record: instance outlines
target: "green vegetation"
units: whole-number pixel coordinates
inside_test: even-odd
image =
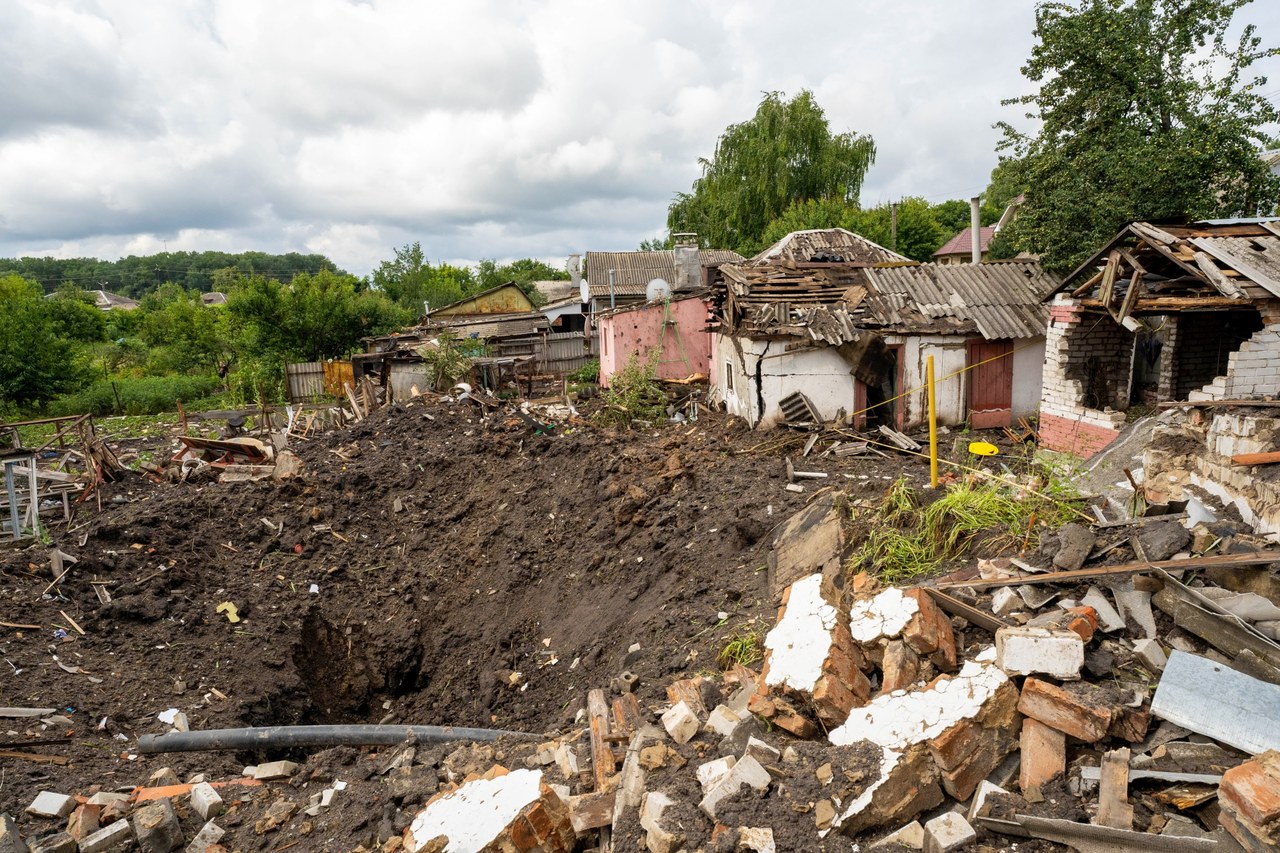
[[[189,408],[191,403],[216,395],[221,387],[221,381],[214,375],[169,375],[165,376],[125,377],[109,380],[99,380],[81,390],[52,401],[45,411],[50,417],[88,413],[98,416],[121,414],[130,415],[152,415],[175,411],[180,400]]]
[[[876,156],[872,137],[851,132],[832,134],[825,113],[808,90],[804,90],[788,101],[780,91],[767,93],[751,119],[728,127],[718,140],[713,158],[701,160],[702,173],[688,193],[678,193],[668,212],[669,231],[694,231],[705,244],[717,248],[732,248],[749,257],[767,245],[763,236],[770,222],[795,203],[814,200],[847,202],[857,200],[865,174]]]
[[[667,399],[661,385],[656,381],[657,366],[661,351],[655,350],[647,361],[642,363],[633,352],[623,368],[609,377],[609,387],[603,390],[601,395],[604,406],[593,416],[596,422],[603,425],[626,428],[639,424],[651,425],[665,420]]]
[[[535,281],[568,280],[568,272],[528,258],[501,265],[493,260],[482,260],[475,269],[442,263],[433,266],[426,257],[420,243],[416,242],[394,250],[394,259],[382,262],[372,276],[372,286],[385,294],[402,308],[411,312],[416,316],[424,313],[425,306],[438,308],[499,285],[512,282],[518,285],[536,306],[546,301],[533,285]]]
[[[1038,541],[1038,524],[1054,529],[1077,515],[1066,502],[1073,494],[1068,483],[1051,479],[1051,491],[1042,491],[1046,498],[997,481],[966,479],[954,484],[934,500],[927,502],[904,479],[896,480],[878,506],[869,511],[854,509],[854,519],[867,521],[867,536],[848,561],[851,571],[868,570],[887,583],[897,583],[924,576],[938,569],[944,561],[964,554],[979,535],[985,536],[988,547],[995,551],[1034,546]]]
[[[1005,103],[1024,105],[1040,129],[1031,136],[1005,122],[1002,149],[1008,152],[992,181],[1027,192],[1011,237],[1018,247],[1039,253],[1048,268],[1073,268],[1128,221],[1149,219],[1270,214],[1280,200],[1280,182],[1257,155],[1270,125],[1280,119],[1280,112],[1266,96],[1266,78],[1244,76],[1254,62],[1277,53],[1277,48],[1264,47],[1253,26],[1244,27],[1236,41],[1228,41],[1234,14],[1251,0],[1056,0],[1036,6],[1036,45],[1022,71],[1039,91]]]
[[[453,332],[446,330],[441,333],[434,344],[428,343],[416,348],[415,352],[422,357],[432,389],[439,391],[447,390],[469,375],[471,364],[465,351],[468,341],[458,339]]]
[[[598,382],[600,370],[600,363],[599,359],[592,359],[581,367],[568,374],[567,378],[569,382],[576,384],[594,384]]]
[[[717,655],[717,663],[722,671],[727,671],[737,664],[750,667],[758,663],[763,659],[764,629],[759,625],[741,625],[727,639],[725,644]]]

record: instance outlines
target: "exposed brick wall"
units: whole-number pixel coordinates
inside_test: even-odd
[[[1176,377],[1172,399],[1186,399],[1189,393],[1211,383],[1217,377],[1229,372],[1231,354],[1239,350],[1243,342],[1262,329],[1262,322],[1256,310],[1241,311],[1183,314],[1180,319],[1179,343],[1176,353]]]
[[[1117,436],[1125,421],[1124,411],[1104,411],[1104,407],[1127,407],[1129,382],[1132,370],[1133,335],[1106,316],[1084,315],[1070,297],[1058,296],[1051,306],[1046,342],[1046,351],[1040,419],[1041,446],[1053,450],[1088,456],[1098,452]],[[1097,402],[1097,407],[1086,406],[1085,402]]]

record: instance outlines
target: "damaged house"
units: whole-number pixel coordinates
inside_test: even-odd
[[[727,410],[761,427],[787,420],[852,420],[855,424],[878,423],[900,429],[920,425],[927,420],[925,377],[927,356],[935,356],[938,422],[985,428],[1010,425],[1016,418],[1033,414],[1039,403],[1047,307],[1041,301],[1058,284],[1033,261],[950,266],[916,263],[842,228],[795,232],[746,263],[721,266],[723,281],[716,289],[719,328],[714,336],[711,381]]]
[[[1201,402],[1272,397],[1280,393],[1280,224],[1269,221],[1216,221],[1177,226],[1132,222],[1070,275],[1053,293],[1047,339],[1040,424],[1042,447],[1090,457],[1119,436],[1134,406],[1150,407],[1173,401]]]

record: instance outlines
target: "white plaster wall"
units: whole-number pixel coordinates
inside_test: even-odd
[[[1034,339],[1018,339],[1014,341],[1013,368],[1013,418],[1033,415],[1039,410],[1046,356],[1046,340],[1042,337]]]
[[[885,342],[890,345],[902,344],[903,381],[899,393],[910,392],[899,404],[903,406],[904,428],[927,424],[928,411],[926,366],[928,355],[934,355],[935,400],[939,424],[952,425],[963,423],[967,416],[967,374],[961,373],[966,365],[966,339],[962,337],[921,337],[885,336]]]

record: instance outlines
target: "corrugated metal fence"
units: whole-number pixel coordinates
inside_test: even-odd
[[[330,360],[325,362],[311,362],[286,364],[286,377],[288,398],[290,402],[311,401],[323,396],[340,397],[344,396],[343,383],[354,383],[353,371],[351,361]]]
[[[547,333],[539,360],[539,371],[545,373],[555,373],[559,374],[571,372],[583,366],[592,360],[598,358],[599,350],[599,338],[595,335],[591,336],[589,348],[585,347],[582,332]]]

